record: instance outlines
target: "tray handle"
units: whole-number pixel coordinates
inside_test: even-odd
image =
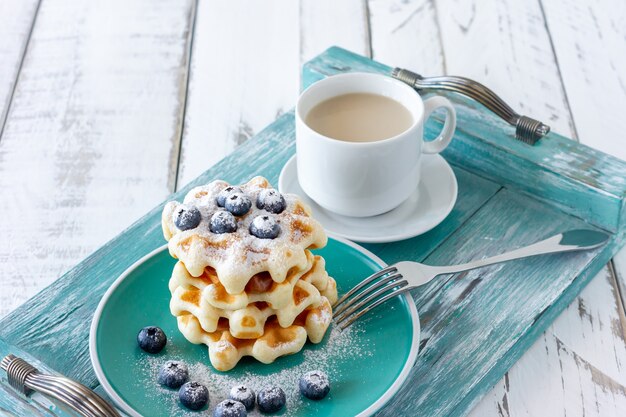
[[[10,354],[3,358],[0,364],[0,368],[6,371],[9,385],[18,391],[27,396],[36,391],[59,401],[85,417],[121,417],[117,410],[89,388],[77,382],[65,377],[52,375],[42,374],[33,366],[22,359]]]
[[[496,94],[489,88],[473,80],[463,77],[453,76],[423,77],[420,75],[402,68],[394,68],[392,72],[392,76],[408,84],[417,90],[443,90],[452,91],[464,95],[477,101],[482,104],[501,118],[516,128],[516,139],[528,144],[533,145],[550,131],[550,127],[541,122],[526,116],[517,113]]]

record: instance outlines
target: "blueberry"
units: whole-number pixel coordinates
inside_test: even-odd
[[[200,224],[201,220],[201,214],[197,207],[191,206],[189,207],[184,205],[180,205],[177,209],[175,213],[174,223],[179,230],[183,231],[195,228]]]
[[[186,382],[188,378],[188,370],[187,366],[183,363],[178,361],[168,361],[160,368],[158,376],[158,383],[164,386],[171,388],[178,388]]]
[[[312,400],[321,400],[330,392],[330,385],[328,377],[324,372],[318,370],[309,372],[302,376],[299,382],[299,388],[302,395]]]
[[[276,412],[280,410],[285,406],[286,402],[286,396],[283,390],[280,387],[274,386],[272,387],[266,388],[259,392],[257,397],[257,401],[259,408],[262,412],[269,413]]]
[[[237,229],[237,225],[235,217],[230,213],[226,211],[221,210],[214,213],[210,220],[209,228],[211,232],[218,234],[235,232]]]
[[[256,204],[259,209],[263,209],[274,214],[278,214],[285,210],[286,206],[286,202],[282,194],[274,189],[263,189],[258,195]]]
[[[240,187],[232,186],[228,186],[219,193],[216,199],[217,205],[223,208],[225,204],[225,200],[233,193],[243,193],[242,189]]]
[[[224,208],[234,215],[237,216],[242,216],[246,214],[250,209],[252,204],[249,198],[245,194],[241,193],[231,193],[226,199],[224,204]]]
[[[179,391],[179,400],[186,408],[193,410],[198,410],[204,407],[209,401],[209,391],[205,386],[197,382],[193,381],[183,384]]]
[[[247,412],[246,407],[241,402],[228,399],[223,401],[218,404],[214,411],[213,417],[247,417]]]
[[[230,399],[240,402],[245,406],[247,410],[253,409],[255,404],[255,393],[251,389],[244,385],[234,386],[230,391],[229,396]]]
[[[163,330],[158,327],[154,326],[149,326],[142,329],[137,336],[137,341],[141,349],[149,353],[158,353],[166,346],[167,338]]]
[[[252,222],[249,227],[249,232],[253,235],[261,239],[274,239],[279,235],[280,231],[280,227],[273,216],[267,215],[256,216]]]

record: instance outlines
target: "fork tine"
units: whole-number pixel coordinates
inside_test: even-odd
[[[386,295],[370,305],[367,306],[357,313],[349,317],[348,321],[340,325],[336,323],[340,328],[340,330],[344,330],[359,318],[373,309],[379,306],[395,296],[405,293],[414,288],[410,286],[404,286],[398,289],[397,289]]]
[[[335,306],[336,310],[333,314],[338,315],[347,309],[355,303],[367,295],[381,287],[387,283],[394,280],[398,280],[402,278],[401,274],[392,274],[380,279],[367,288],[346,300],[338,309],[336,304]]]
[[[394,281],[385,285],[385,286],[379,289],[372,294],[357,303],[347,310],[335,316],[335,323],[339,324],[348,317],[365,306],[371,302],[375,300],[387,292],[397,287],[403,288],[409,284],[405,279],[401,281]]]
[[[392,266],[389,266],[371,275],[367,278],[354,287],[340,298],[334,305],[335,309],[353,294],[374,280],[382,276],[393,272],[397,272],[396,268]]]

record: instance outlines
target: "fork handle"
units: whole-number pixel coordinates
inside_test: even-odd
[[[532,256],[544,254],[585,250],[596,248],[602,246],[610,236],[605,233],[592,230],[585,230],[581,229],[564,232],[530,245],[495,256],[457,265],[445,266],[429,266],[434,271],[435,276],[445,274],[452,274],[477,268]]]

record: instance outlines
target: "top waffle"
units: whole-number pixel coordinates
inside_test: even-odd
[[[229,295],[242,293],[251,277],[262,272],[268,272],[275,282],[283,282],[291,268],[304,269],[308,263],[306,250],[325,246],[327,238],[322,226],[310,216],[310,209],[294,195],[284,193],[282,205],[277,209],[275,203],[281,201],[281,195],[274,191],[268,198],[269,183],[264,177],[256,177],[234,190],[225,181],[217,181],[191,190],[186,196],[183,203],[169,202],[164,208],[162,216],[163,233],[168,242],[170,254],[181,261],[192,276],[200,277],[208,266],[213,268]],[[238,203],[246,199],[251,203],[227,206],[230,210],[224,208],[224,195]],[[223,200],[218,204],[219,195]]]

